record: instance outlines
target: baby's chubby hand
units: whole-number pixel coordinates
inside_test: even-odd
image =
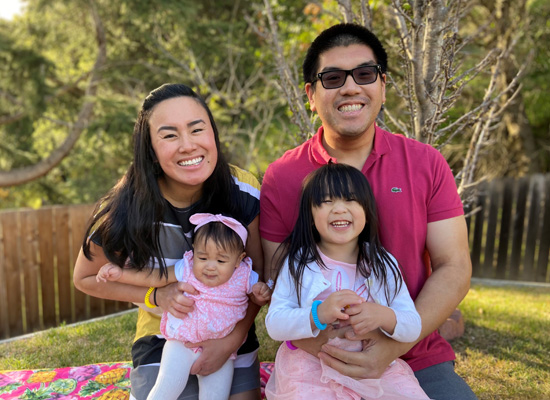
[[[120,279],[122,275],[122,269],[118,266],[111,263],[106,263],[108,264],[103,265],[99,271],[96,276],[96,281],[99,282],[116,281]]]
[[[267,304],[271,298],[271,290],[266,283],[262,282],[256,282],[252,287],[252,292],[250,293],[250,297],[251,301],[260,306]]]

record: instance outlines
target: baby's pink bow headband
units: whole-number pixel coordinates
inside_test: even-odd
[[[220,222],[227,226],[236,232],[241,239],[245,247],[246,243],[248,234],[246,228],[240,223],[236,220],[230,217],[225,216],[221,214],[200,213],[196,213],[189,218],[189,221],[196,226],[194,231],[196,232],[199,228],[208,223],[213,222]]]

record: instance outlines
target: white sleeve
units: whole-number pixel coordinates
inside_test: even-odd
[[[302,308],[298,303],[295,285],[289,271],[287,261],[284,265],[278,276],[265,321],[267,332],[272,339],[277,341],[294,340],[318,336],[319,330],[312,331],[310,320],[311,304],[302,304]],[[301,295],[302,303],[307,300]]]
[[[374,292],[375,294],[373,297],[377,303],[390,307],[396,315],[396,324],[393,335],[392,335],[382,329],[380,330],[389,337],[400,342],[414,342],[420,335],[422,326],[421,322],[421,318],[416,309],[407,287],[404,281],[390,304],[387,303],[383,287],[379,283],[375,284]],[[395,290],[394,276],[388,267],[387,283],[389,287],[389,292],[393,293]]]
[[[249,276],[249,278],[247,290],[247,294],[250,294],[252,291],[252,286],[259,281],[259,276],[255,271],[251,270]]]
[[[174,267],[174,271],[175,277],[178,282],[185,282],[184,277],[186,276],[185,272],[187,272],[185,270],[188,265],[188,261],[184,258],[180,260],[175,263]]]

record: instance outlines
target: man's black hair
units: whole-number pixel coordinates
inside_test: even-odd
[[[376,59],[375,61],[381,66],[382,73],[386,73],[387,67],[387,54],[382,44],[375,34],[363,26],[349,23],[342,23],[333,26],[322,32],[312,43],[306,54],[303,64],[303,78],[305,83],[311,82],[315,81],[319,66],[319,61],[320,55],[329,50],[336,47],[353,45],[354,44],[362,44],[367,46],[372,49]]]

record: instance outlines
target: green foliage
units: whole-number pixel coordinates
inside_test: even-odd
[[[550,135],[550,115],[547,111],[550,104],[550,49],[548,45],[550,41],[550,2],[542,0],[535,0],[530,2],[529,7],[529,14],[531,18],[531,39],[525,43],[526,48],[534,50],[535,57],[533,62],[524,81],[524,87],[525,107],[528,118],[539,143],[543,144],[546,154],[549,154],[550,145],[548,142]],[[550,160],[548,156],[544,159],[545,163],[543,167],[546,171],[550,170]]]
[[[167,82],[181,82],[192,86],[205,97],[217,121],[225,151],[232,162],[261,176],[269,164],[312,132],[298,132],[280,84],[279,65],[272,46],[265,36],[269,31],[263,0],[248,1],[210,0],[199,2],[188,0],[124,0],[120,1],[98,0],[92,3],[82,0],[28,0],[26,14],[12,21],[0,21],[0,169],[5,171],[35,163],[44,158],[65,139],[85,99],[84,94],[97,51],[90,4],[95,4],[107,37],[107,65],[102,71],[92,119],[69,156],[58,166],[45,176],[25,185],[0,189],[0,207],[38,207],[45,204],[94,202],[122,176],[131,161],[133,124],[142,100],[149,91]],[[336,1],[272,0],[271,5],[276,20],[282,52],[302,91],[301,65],[306,49],[319,32],[343,18]],[[548,5],[545,0],[533,0],[529,2],[530,32],[518,48],[519,56],[534,46],[537,55],[524,81],[525,110],[542,149],[547,144],[549,117],[545,111],[550,101],[548,86],[548,39],[550,28],[547,21]],[[393,20],[388,13],[388,1],[374,1],[372,5],[374,30],[386,44],[390,57],[390,72],[396,80],[402,79],[403,73]],[[449,114],[449,122],[461,116],[473,103],[469,100],[483,95],[483,81],[487,77],[479,76],[479,82],[462,94],[465,100]],[[464,69],[484,54],[484,47],[493,45],[480,39],[465,50]],[[387,107],[406,117],[406,106],[390,86]],[[452,143],[456,161],[451,163],[459,165],[468,137],[456,137]],[[464,28],[473,32],[479,19],[481,7],[475,7]],[[359,12],[359,2],[353,2],[354,11]]]

